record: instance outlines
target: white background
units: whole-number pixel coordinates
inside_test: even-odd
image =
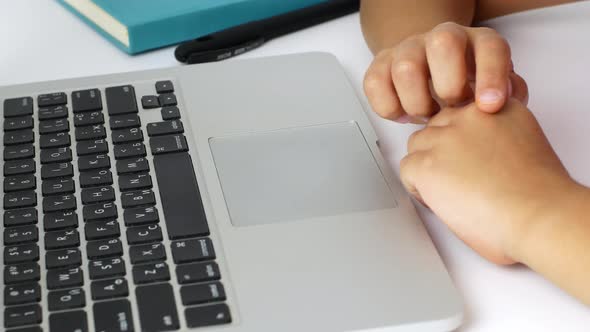
[[[587,96],[590,92],[587,76],[590,72],[590,2],[586,2],[507,18],[494,21],[491,25],[500,29],[508,38],[512,45],[516,68],[529,82],[531,93],[531,107],[537,115],[560,156],[573,175],[583,183],[590,184],[590,151],[587,147],[590,140],[588,125],[590,118]],[[54,1],[25,0],[11,1],[4,0],[0,16],[0,85],[129,71],[178,65],[173,56],[173,48],[168,48],[133,57],[122,53]],[[533,272],[522,266],[498,267],[483,260],[453,236],[439,220],[421,207],[420,212],[464,300],[466,317],[462,331],[590,331],[590,310]],[[372,57],[364,43],[356,14],[278,39],[242,57],[252,57],[310,51],[324,51],[336,54],[361,96],[361,78]],[[381,139],[382,150],[394,169],[405,152],[405,143],[408,135],[418,127],[410,125],[402,126],[377,119],[370,115]]]

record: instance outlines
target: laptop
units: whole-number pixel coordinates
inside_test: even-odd
[[[405,191],[380,154],[374,132],[361,105],[337,60],[329,54],[309,53],[0,87],[0,103],[3,125],[3,255],[1,281],[3,300],[0,326],[11,332],[160,331],[288,332],[295,331],[450,331],[462,323],[462,303],[444,266]]]

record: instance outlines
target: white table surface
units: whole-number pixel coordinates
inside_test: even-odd
[[[494,21],[491,25],[500,29],[512,43],[516,69],[528,78],[531,91],[531,107],[538,115],[551,141],[573,175],[584,183],[590,184],[590,151],[584,148],[590,140],[588,125],[590,114],[583,109],[589,105],[584,97],[590,92],[587,76],[590,72],[590,1]],[[168,48],[133,57],[122,53],[54,1],[26,0],[10,1],[4,0],[0,16],[0,86],[19,83],[165,67],[178,65],[173,57],[173,48]],[[483,260],[461,242],[434,216],[423,208],[418,209],[464,300],[466,317],[461,331],[590,331],[590,310],[533,272],[522,266],[498,267]],[[278,39],[242,57],[254,57],[310,51],[327,51],[338,57],[360,95],[362,77],[372,58],[362,38],[357,14],[355,14]],[[399,161],[404,155],[407,136],[418,127],[410,125],[403,126],[381,120],[370,115],[381,139],[383,153],[397,171]]]

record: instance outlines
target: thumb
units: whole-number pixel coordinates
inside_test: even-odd
[[[408,192],[410,194],[424,205],[428,205],[424,201],[417,187],[419,179],[421,179],[421,171],[430,159],[428,155],[428,151],[419,151],[406,155],[400,162],[400,178],[404,186]]]

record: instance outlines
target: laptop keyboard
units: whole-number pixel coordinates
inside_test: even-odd
[[[231,319],[210,233],[197,182],[172,81],[159,81],[152,85],[154,95],[142,96],[139,108],[134,86],[128,85],[45,94],[4,100],[3,262],[4,327],[13,331],[41,331],[44,325],[51,331],[166,331],[228,323]],[[159,120],[143,125],[143,112],[158,112]]]

